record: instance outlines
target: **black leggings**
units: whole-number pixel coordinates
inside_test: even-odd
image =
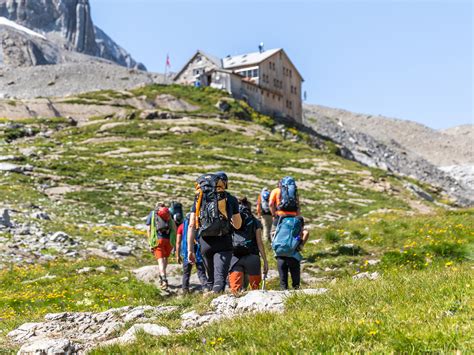
[[[300,273],[301,275],[300,266],[300,262],[296,259],[291,257],[287,257],[277,256],[277,263],[280,279],[280,287],[283,291],[288,289],[288,271],[290,272],[292,281],[292,285],[294,289],[299,289],[300,285]]]
[[[205,265],[208,277],[207,288],[211,290],[216,293],[224,292],[226,281],[229,272],[233,251],[224,251],[216,252],[211,249],[207,250],[202,250],[204,265]]]

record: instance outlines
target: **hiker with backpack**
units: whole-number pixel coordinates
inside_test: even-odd
[[[300,210],[298,193],[296,184],[295,180],[291,177],[288,176],[281,179],[278,184],[278,187],[273,190],[270,195],[270,202],[269,200],[271,214],[273,218],[273,227],[276,228],[278,224],[281,217],[286,216],[295,216],[299,215]]]
[[[182,224],[178,227],[176,245],[176,260],[178,264],[183,264],[182,290],[183,294],[189,293],[190,279],[193,264],[189,262],[188,257],[187,238],[187,234],[191,214],[188,213]],[[195,263],[199,280],[200,280],[203,291],[207,291],[207,283],[208,281],[205,268],[200,250],[200,245],[196,242],[194,245],[194,250],[196,257]]]
[[[244,285],[244,276],[248,276],[250,288],[254,290],[259,288],[262,276],[260,256],[263,261],[263,273],[265,276],[268,272],[268,263],[262,238],[262,225],[260,221],[254,217],[251,211],[251,205],[246,197],[239,200],[239,210],[242,217],[242,225],[239,229],[235,229],[232,235],[233,241],[233,254],[229,276],[229,283],[231,291],[235,294],[241,291]]]
[[[174,247],[176,239],[176,226],[169,210],[164,204],[157,204],[155,210],[151,211],[147,218],[146,225],[148,226],[147,235],[150,248],[158,263],[159,269],[160,286],[164,290],[168,289],[168,284],[166,270],[168,263],[168,259]]]
[[[300,265],[302,258],[301,251],[309,237],[309,231],[304,226],[304,220],[302,216],[290,216],[282,216],[277,227],[272,243],[272,248],[275,254],[280,280],[280,287],[283,291],[288,289],[288,271],[291,275],[292,282],[292,286],[295,290],[300,288],[301,274],[301,269]]]
[[[242,222],[237,199],[226,191],[228,187],[228,180],[227,175],[223,172],[219,172],[214,174],[206,174],[198,178],[195,185],[196,189],[195,201],[191,211],[190,221],[188,229],[188,260],[192,263],[196,263],[196,254],[194,248],[196,233],[199,237],[199,243],[201,250],[208,277],[208,287],[215,293],[220,293],[224,291],[232,257],[233,246],[232,243],[232,232],[233,228],[240,229]]]
[[[178,227],[183,223],[184,219],[183,207],[181,203],[176,201],[171,201],[169,209],[174,221],[175,221],[177,227]]]
[[[174,221],[176,226],[177,232],[178,233],[179,228],[183,225],[184,217],[183,208],[181,203],[176,201],[171,201],[169,210],[172,217]],[[172,254],[177,255],[175,247],[172,250]]]
[[[263,227],[263,239],[267,242],[271,242],[272,217],[270,206],[270,192],[268,188],[264,187],[261,192],[258,196],[257,203],[257,214],[260,220]]]

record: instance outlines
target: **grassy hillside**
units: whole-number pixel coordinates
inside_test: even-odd
[[[219,170],[228,172],[231,192],[237,196],[248,196],[253,202],[263,186],[273,187],[281,176],[291,175],[297,179],[302,203],[302,211],[310,226],[312,242],[305,247],[304,281],[306,287],[323,286],[330,289],[326,296],[292,298],[284,315],[258,315],[198,329],[186,334],[159,339],[141,336],[139,342],[144,352],[157,352],[159,348],[177,352],[217,350],[234,352],[318,350],[325,351],[432,351],[465,350],[472,346],[472,327],[469,323],[472,306],[473,210],[448,211],[439,204],[444,199],[428,186],[419,185],[436,197],[437,203],[422,201],[405,187],[409,180],[345,160],[334,154],[335,148],[331,141],[316,149],[310,136],[288,126],[279,126],[270,118],[256,113],[244,104],[227,99],[230,107],[224,113],[214,106],[225,95],[216,90],[174,86],[152,86],[127,92],[97,92],[63,100],[86,110],[91,104],[115,107],[125,115],[91,116],[76,123],[66,118],[16,119],[0,118],[0,158],[20,166],[32,166],[32,171],[0,173],[1,206],[14,210],[14,223],[35,223],[46,233],[61,231],[101,248],[107,240],[122,244],[133,239],[140,246],[131,257],[110,259],[88,254],[75,258],[63,258],[55,250],[41,249],[41,255],[49,255],[55,260],[38,262],[31,265],[4,260],[0,272],[0,349],[14,349],[18,346],[9,342],[5,334],[22,323],[41,320],[45,313],[65,311],[101,311],[126,305],[171,304],[179,306],[180,310],[159,321],[172,329],[179,328],[179,314],[191,308],[205,310],[212,299],[194,295],[179,298],[163,296],[155,287],[135,280],[130,271],[138,266],[154,264],[144,242],[143,222],[146,215],[158,201],[180,200],[189,209],[193,196],[193,180],[202,173]],[[166,119],[147,119],[139,102],[151,102],[164,93],[198,107],[191,112],[172,111],[168,108],[156,107],[160,112],[169,113]],[[351,279],[354,274],[365,271],[378,272],[382,275],[377,281]],[[34,220],[30,213],[38,207],[51,216],[51,220]],[[13,234],[0,229],[0,247],[12,240]],[[77,269],[105,266],[107,271],[78,274]],[[108,352],[136,352],[136,346],[104,349]],[[268,287],[277,289],[277,280],[271,280]]]

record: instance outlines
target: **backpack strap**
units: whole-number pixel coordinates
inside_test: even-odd
[[[276,196],[276,200],[275,207],[277,211],[280,211],[281,207],[282,197],[282,190],[283,188],[280,184],[279,191]]]
[[[226,207],[227,217],[229,222],[232,221],[232,214],[230,210],[229,198],[229,193],[227,192],[225,192],[225,199]]]
[[[197,191],[198,191],[196,203],[195,214],[195,225],[196,231],[200,226],[199,218],[202,205],[203,193],[203,192],[199,185],[197,183],[196,185]]]
[[[262,211],[262,199],[261,192],[258,196],[257,201],[257,214],[260,214]]]
[[[157,239],[156,220],[156,216],[157,212],[158,211],[154,210],[152,212],[151,224],[150,229],[151,229],[149,241],[149,246],[153,248],[156,246]]]

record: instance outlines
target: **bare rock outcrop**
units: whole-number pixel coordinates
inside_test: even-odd
[[[328,289],[322,288],[318,289],[307,289],[296,291],[263,291],[257,290],[248,292],[243,297],[236,297],[232,295],[223,295],[215,299],[211,303],[212,310],[201,315],[195,311],[191,311],[186,313],[181,316],[181,324],[183,329],[191,329],[196,327],[206,325],[224,319],[233,318],[240,315],[251,313],[269,312],[272,313],[282,313],[285,309],[285,300],[289,297],[296,294],[307,295],[320,295],[326,293]]]
[[[112,309],[100,313],[86,312],[69,312],[46,314],[44,322],[34,323],[25,323],[8,334],[9,339],[16,344],[22,344],[20,354],[32,354],[67,353],[67,349],[73,353],[81,353],[86,350],[101,345],[108,345],[103,341],[110,340],[109,344],[129,342],[135,340],[135,333],[141,330],[156,336],[171,334],[167,328],[148,323],[133,325],[122,337],[114,338],[115,333],[124,327],[127,323],[144,321],[148,322],[157,320],[163,315],[175,311],[178,307],[170,306],[143,306],[133,307],[127,306],[122,308]],[[47,352],[56,349],[62,349],[64,352]]]
[[[0,0],[0,16],[8,19],[20,25],[44,35],[49,42],[57,45],[61,52],[76,52],[91,56],[104,58],[126,67],[146,70],[144,65],[135,61],[131,56],[93,23],[91,15],[91,7],[88,0]],[[35,48],[36,56],[43,52],[50,52],[47,42],[37,42],[33,39],[23,40],[27,42],[26,51],[30,48]],[[18,46],[24,44],[20,42]]]
[[[32,342],[27,343],[23,345],[20,349],[18,353],[20,355],[26,355],[49,354],[76,354],[80,352],[81,348],[79,345],[72,342],[67,339],[51,339],[45,338],[43,339],[38,339]]]
[[[124,90],[157,83],[164,83],[164,75],[131,69],[108,62],[102,59],[72,52],[67,52],[68,56],[62,64],[21,67],[0,67],[0,98],[6,98],[31,99],[41,97],[61,97],[99,90]],[[9,110],[17,111],[18,107],[1,107],[2,116],[15,118],[15,113],[11,116]],[[25,103],[33,111],[37,111],[35,102]],[[86,105],[75,105],[79,113]],[[48,102],[48,99],[40,99],[40,105],[45,106],[44,101]],[[97,109],[97,115],[103,115],[100,108],[95,105]],[[32,116],[27,111],[23,117]],[[76,117],[72,111],[68,116]],[[51,113],[42,117],[51,117]]]
[[[361,163],[367,166],[378,168],[413,178],[440,188],[460,205],[469,206],[474,204],[474,190],[465,182],[441,170],[441,168],[423,157],[418,150],[412,151],[409,146],[403,145],[392,135],[392,130],[387,129],[386,136],[382,139],[380,130],[375,133],[370,131],[366,124],[361,122],[359,127],[356,122],[349,123],[349,115],[348,111],[332,109],[316,106],[306,105],[305,110],[305,124],[320,134],[340,145],[340,154],[344,157]],[[377,126],[376,121],[371,124]]]
[[[130,343],[136,340],[136,333],[144,332],[153,336],[167,336],[173,334],[169,329],[153,322],[159,321],[161,316],[179,310],[174,306],[143,306],[133,307],[127,306],[122,308],[112,309],[100,313],[86,312],[67,312],[47,314],[44,322],[23,324],[8,334],[9,339],[16,344],[22,345],[20,354],[43,353],[49,353],[49,349],[63,349],[57,353],[84,353],[98,346],[104,346]],[[198,326],[206,325],[219,320],[234,318],[245,314],[266,312],[273,313],[284,313],[286,299],[294,295],[309,296],[325,294],[329,289],[321,288],[319,289],[307,289],[295,291],[251,291],[240,297],[227,294],[215,298],[211,303],[211,311],[201,315],[194,310],[181,315],[181,323],[182,329],[178,332],[185,332]],[[131,323],[135,323],[121,336],[117,337],[116,333]]]

